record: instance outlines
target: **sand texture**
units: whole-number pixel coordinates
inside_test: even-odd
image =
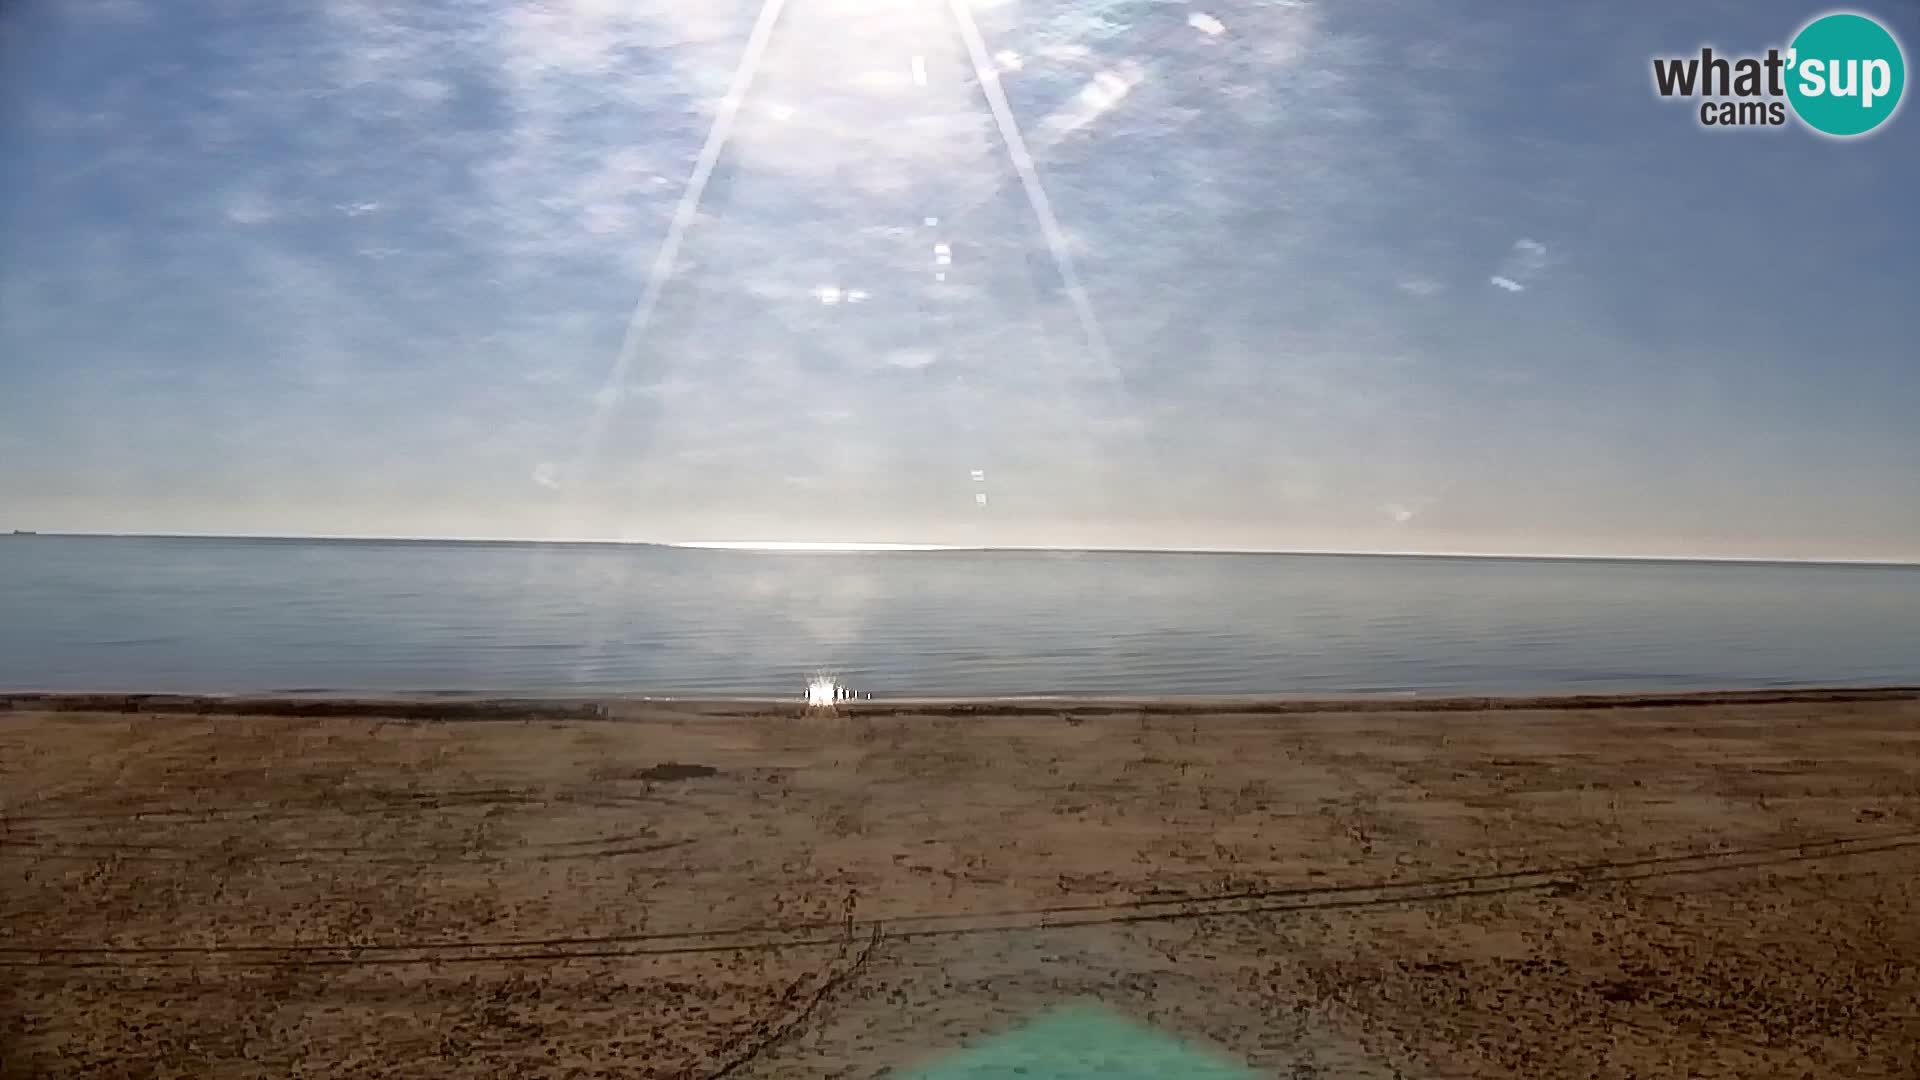
[[[788,708],[660,703],[199,703],[178,699],[4,699],[0,715],[0,1077],[901,1077],[950,1050],[1074,1002],[1102,1008],[1283,1080],[1378,1078],[1920,1077],[1920,702],[1905,693],[1620,701],[1314,704],[1076,703],[878,705],[811,717]]]

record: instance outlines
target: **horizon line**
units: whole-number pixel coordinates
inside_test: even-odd
[[[1853,558],[1749,555],[1702,555],[1356,549],[1157,546],[1006,545],[959,545],[892,542],[732,541],[668,541],[600,538],[583,538],[265,533],[113,532],[12,530],[12,536],[143,539],[293,541],[380,543],[463,544],[649,547],[766,554],[1017,553],[1306,556],[1614,562],[1641,562],[1918,567],[1920,558]]]

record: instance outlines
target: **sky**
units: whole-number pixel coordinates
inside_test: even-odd
[[[1803,127],[1714,131],[1652,89],[1653,56],[1779,47],[1824,7],[1778,2],[1561,4],[1054,0],[610,0],[251,3],[240,0],[17,0],[0,8],[0,530],[74,531],[1920,559],[1920,117],[1910,108],[1864,139],[1828,140]],[[1889,1],[1871,9],[1915,54],[1920,8]]]

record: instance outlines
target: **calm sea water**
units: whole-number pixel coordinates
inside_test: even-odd
[[[954,695],[1572,691],[1920,683],[1920,567],[1307,556],[933,552],[793,554],[573,545],[35,537],[0,537],[0,688],[189,691],[451,690],[526,693],[796,694],[808,674],[829,671],[874,694]]]

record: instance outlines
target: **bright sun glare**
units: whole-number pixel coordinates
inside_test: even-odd
[[[840,693],[836,680],[829,676],[819,676],[809,680],[806,697],[808,705],[814,707],[833,707],[839,699]]]

